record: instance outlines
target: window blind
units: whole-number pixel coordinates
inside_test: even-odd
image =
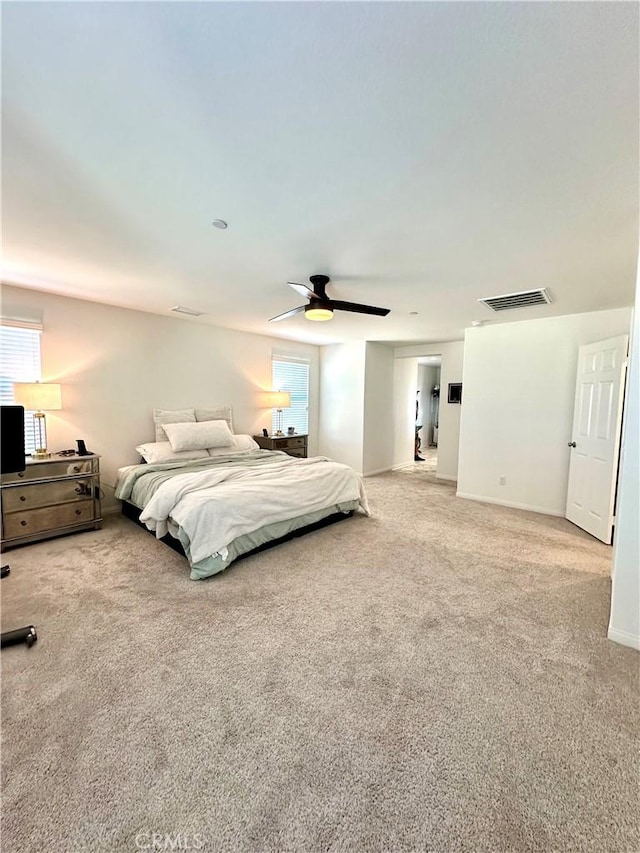
[[[286,356],[272,355],[272,390],[285,391],[290,393],[291,407],[282,410],[283,431],[286,432],[289,427],[294,427],[297,434],[308,434],[309,376],[309,361]],[[277,430],[277,413],[273,412],[272,433]]]
[[[40,329],[34,324],[21,324],[17,321],[7,321],[3,319],[0,323],[0,405],[14,405],[13,382],[35,382],[41,379]],[[31,413],[25,411],[25,448],[28,455],[36,449]]]

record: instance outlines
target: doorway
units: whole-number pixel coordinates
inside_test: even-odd
[[[426,462],[435,470],[437,466],[437,459],[440,423],[439,415],[440,411],[440,392],[441,358],[440,354],[418,357],[416,404],[416,444],[414,460],[417,464]]]

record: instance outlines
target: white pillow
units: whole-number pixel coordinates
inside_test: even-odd
[[[185,423],[165,424],[164,427],[174,452],[196,450],[205,450],[209,448],[224,447],[235,448],[235,440],[225,419],[195,423]]]
[[[223,406],[215,408],[195,408],[195,418],[197,422],[200,422],[216,420],[225,420],[228,424],[230,430],[233,434],[232,411],[231,406]]]
[[[168,439],[163,427],[164,424],[171,423],[196,422],[195,410],[193,408],[178,410],[166,410],[153,408],[153,418],[155,426],[155,434],[156,442],[166,442]]]
[[[208,448],[208,454],[213,457],[226,455],[232,453],[236,453],[240,454],[259,449],[259,446],[250,435],[235,435],[234,437],[236,444],[235,448],[224,447],[212,448]]]
[[[205,458],[209,455],[206,450],[196,450],[176,453],[172,449],[169,441],[158,442],[141,444],[134,449],[144,458],[147,463],[157,463],[173,461],[182,461]]]

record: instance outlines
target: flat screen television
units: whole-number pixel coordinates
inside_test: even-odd
[[[0,410],[0,473],[11,473],[24,471],[26,466],[24,419],[24,407],[15,405],[1,405]]]

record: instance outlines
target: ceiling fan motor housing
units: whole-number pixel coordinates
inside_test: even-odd
[[[312,308],[325,307],[330,300],[327,298],[311,297],[307,306],[305,307]]]
[[[330,280],[329,276],[320,274],[309,276],[309,280],[313,286],[314,292],[320,299],[327,299],[326,291],[325,289]]]

